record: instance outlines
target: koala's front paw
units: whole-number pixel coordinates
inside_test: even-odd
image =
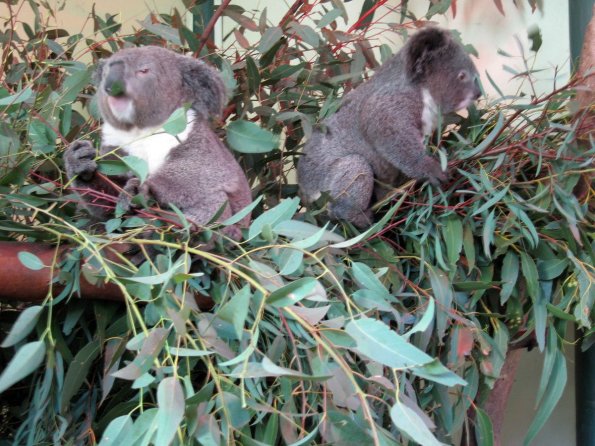
[[[442,170],[440,163],[436,160],[432,158],[428,157],[426,161],[427,174],[426,177],[432,185],[437,186],[445,182],[448,178],[447,173]]]
[[[97,169],[97,165],[94,159],[96,155],[96,151],[90,141],[76,141],[68,147],[64,154],[64,161],[68,177],[71,179],[76,176],[83,181],[90,181]]]

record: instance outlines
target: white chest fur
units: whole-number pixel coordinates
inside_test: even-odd
[[[129,130],[122,130],[114,127],[108,123],[104,123],[102,127],[102,145],[117,147],[123,149],[127,154],[135,156],[142,159],[147,163],[149,171],[149,175],[157,171],[162,166],[171,150],[187,139],[191,131],[195,114],[193,110],[188,110],[186,115],[187,119],[187,125],[184,131],[174,136],[165,132],[162,127],[154,128],[133,128]]]
[[[438,107],[434,99],[428,90],[424,88],[422,91],[422,99],[423,103],[422,118],[422,130],[424,135],[429,135],[433,131],[437,124],[438,116]]]

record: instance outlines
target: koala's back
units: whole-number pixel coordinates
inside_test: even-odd
[[[399,119],[417,121],[422,112],[410,98],[418,94],[411,90],[404,80],[396,77],[389,83],[382,83],[382,71],[369,81],[347,94],[339,110],[323,122],[322,129],[317,129],[304,147],[303,155],[298,164],[298,174],[302,197],[308,202],[316,200],[322,191],[328,190],[329,177],[326,173],[339,160],[350,155],[357,155],[365,159],[372,169],[375,176],[383,181],[389,182],[399,175],[399,171],[389,163],[375,149],[373,142],[365,136],[366,120],[361,118],[362,114],[373,113],[378,121]],[[388,97],[394,98],[389,108],[379,111],[375,106],[378,97]]]

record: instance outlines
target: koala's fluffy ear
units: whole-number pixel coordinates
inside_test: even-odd
[[[218,71],[199,60],[186,56],[181,56],[181,66],[182,78],[187,98],[192,104],[193,109],[208,116],[221,116],[223,109],[227,102],[227,96],[225,87],[221,77]]]
[[[451,43],[451,37],[448,31],[433,27],[428,27],[419,31],[411,38],[407,44],[406,55],[406,69],[411,79],[417,79],[422,78],[427,71],[433,59]]]

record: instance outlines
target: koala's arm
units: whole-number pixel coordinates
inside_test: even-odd
[[[81,199],[81,205],[88,210],[93,217],[103,220],[111,213],[115,205],[114,201],[102,198],[102,196],[107,195],[116,197],[121,193],[97,174],[97,164],[95,160],[97,153],[95,148],[90,141],[76,141],[67,148],[64,154],[64,162],[67,176],[70,181],[71,186],[79,195]],[[120,186],[124,186],[129,179],[129,176],[119,176],[110,178],[114,183]],[[101,153],[109,153],[113,148],[102,147]]]
[[[390,163],[410,178],[419,179],[427,179],[433,184],[438,184],[447,178],[438,161],[427,154],[421,127],[421,118],[422,106],[419,99],[411,92],[396,94],[374,94],[365,99],[359,110],[359,123],[361,132],[366,140],[382,158]]]

